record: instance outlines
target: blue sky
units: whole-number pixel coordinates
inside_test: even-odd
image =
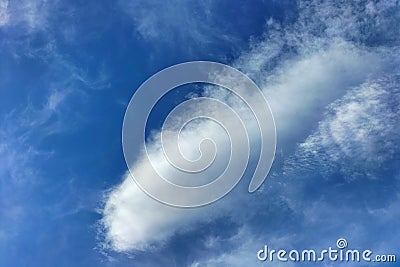
[[[400,7],[398,1],[363,1],[359,3],[337,3],[333,1],[195,1],[80,1],[0,0],[0,266],[260,266],[255,254],[266,244],[278,248],[325,248],[334,244],[338,238],[345,237],[352,247],[399,255],[400,185],[400,39]],[[129,100],[142,82],[165,67],[191,60],[210,60],[234,66],[250,76],[262,90],[269,102],[276,121],[278,140],[276,157],[272,170],[260,190],[253,194],[245,192],[251,177],[244,177],[238,187],[217,203],[197,209],[180,209],[161,205],[139,190],[128,174],[122,151],[121,138],[123,116]],[[187,89],[195,90],[197,94],[233,102],[232,96],[212,87],[192,87],[171,95],[149,122],[149,127],[156,136],[164,111],[188,96]],[[275,264],[273,266],[294,266],[289,263]],[[376,265],[397,266],[388,263]]]

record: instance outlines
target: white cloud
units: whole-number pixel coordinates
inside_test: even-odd
[[[67,95],[72,92],[68,90],[60,90],[58,91],[52,91],[49,95],[47,101],[41,107],[35,106],[28,101],[25,108],[19,109],[15,109],[8,113],[1,116],[0,121],[0,175],[1,180],[11,186],[33,185],[37,180],[37,171],[31,166],[33,161],[37,158],[50,156],[53,152],[49,151],[43,151],[37,148],[36,144],[32,142],[32,137],[40,131],[40,138],[45,138],[50,135],[60,131],[65,128],[58,120],[51,120],[53,116],[59,113],[61,108],[66,100]]]
[[[8,9],[9,1],[7,0],[1,0],[0,3],[0,27],[6,25],[8,23],[9,19]]]
[[[109,241],[112,248],[118,251],[125,251],[133,249],[137,249],[141,250],[148,249],[152,243],[162,241],[171,236],[171,229],[184,231],[187,226],[190,222],[200,218],[206,214],[198,211],[196,213],[181,209],[162,205],[143,193],[134,183],[129,174],[125,174],[123,183],[114,189],[110,194],[103,212],[104,216],[103,223],[107,231],[107,241]]]
[[[47,103],[46,108],[53,111],[57,109],[58,107],[64,100],[70,92],[66,90],[62,91],[53,91],[48,98],[48,102]]]
[[[194,209],[184,209],[167,206],[154,200],[141,191],[135,183],[129,173],[125,173],[122,184],[117,186],[108,194],[103,213],[102,224],[105,230],[107,246],[117,251],[143,250],[151,248],[155,244],[161,245],[176,232],[182,233],[191,229],[196,222],[208,222],[225,214],[227,210],[233,211],[231,207],[240,206],[241,197],[225,197],[215,204]],[[198,141],[205,136],[215,141],[219,152],[212,166],[195,177],[196,181],[190,182],[182,178],[186,177],[170,166],[159,147],[160,137],[154,136],[148,150],[155,169],[163,176],[179,184],[190,186],[208,183],[220,174],[225,166],[229,151],[221,146],[222,142],[228,143],[223,138],[217,125],[203,121],[182,135],[181,148],[184,154],[189,157],[196,157]],[[143,164],[139,160],[134,167],[145,176],[148,172],[147,165]],[[233,166],[234,173],[238,173],[242,170],[234,170],[239,167]]]
[[[400,93],[397,87],[398,74],[384,77],[372,82],[368,82],[355,89],[350,91],[341,99],[330,104],[329,111],[324,120],[319,123],[317,131],[308,137],[304,142],[299,145],[299,156],[308,156],[318,161],[318,158],[328,159],[330,163],[337,163],[348,178],[354,178],[358,176],[365,176],[371,178],[377,178],[373,173],[374,170],[381,169],[384,162],[394,158],[396,151],[396,145],[400,140],[398,135],[399,129],[397,121],[400,117],[399,105],[400,99]],[[354,169],[347,169],[351,166],[347,162],[351,162]]]
[[[27,220],[30,212],[28,198],[33,191],[43,184],[43,180],[38,169],[34,166],[34,162],[41,160],[45,160],[52,155],[52,152],[39,149],[32,141],[33,136],[46,124],[54,113],[57,112],[56,105],[52,109],[45,107],[42,109],[33,108],[30,104],[24,110],[14,110],[0,117],[0,203],[1,209],[6,210],[0,223],[0,227],[4,232],[3,238],[6,240],[12,239],[18,236],[21,229],[21,225]],[[55,127],[51,122],[48,127]],[[58,105],[63,101],[60,98]]]
[[[60,1],[34,0],[24,0],[18,1],[0,0],[0,27],[4,27],[4,31],[8,33],[8,38],[4,38],[0,44],[1,49],[14,56],[15,61],[25,57],[37,59],[44,62],[51,67],[56,75],[61,74],[52,85],[54,87],[62,86],[67,87],[74,83],[73,87],[83,87],[96,90],[103,89],[107,89],[111,86],[107,70],[105,64],[99,64],[95,70],[94,74],[90,74],[86,68],[82,68],[70,60],[70,56],[63,51],[62,47],[65,42],[71,42],[70,38],[66,32],[61,39],[55,32],[64,31],[73,31],[74,24],[67,28],[58,21],[51,20],[56,16],[54,14],[61,15],[74,16],[73,6],[68,12],[62,10]],[[55,88],[56,92],[65,88]],[[32,41],[39,39],[41,42]],[[66,71],[69,75],[64,75]]]
[[[217,41],[235,43],[235,37],[221,30],[216,27],[217,21],[213,10],[217,5],[212,1],[190,2],[177,0],[159,1],[150,1],[142,2],[121,0],[123,1],[119,1],[123,11],[127,13],[132,20],[136,30],[139,35],[146,40],[154,41],[158,44],[175,44],[179,43],[204,44],[208,44]]]
[[[309,124],[310,120],[316,120],[320,119],[321,114],[316,113],[316,110],[321,110],[333,100],[343,95],[346,90],[370,77],[379,75],[380,74],[385,62],[389,58],[382,59],[383,54],[370,52],[357,48],[350,44],[342,41],[338,43],[334,42],[327,48],[322,48],[312,53],[306,52],[297,58],[283,62],[283,66],[276,68],[272,74],[265,73],[264,81],[260,81],[264,86],[264,91],[271,105],[276,121],[278,132],[282,139],[282,135],[297,135],[289,129],[296,129],[301,132],[304,128],[304,124]],[[263,54],[256,53],[252,57],[262,57]]]
[[[49,87],[44,87],[42,91],[34,93],[41,95],[43,100],[41,103],[33,103],[29,97],[19,99],[23,105],[16,105],[14,109],[7,113],[0,115],[0,205],[3,210],[7,210],[0,224],[0,228],[5,229],[5,234],[4,238],[10,240],[17,237],[19,233],[24,227],[24,223],[28,220],[36,203],[32,201],[32,195],[38,192],[38,188],[48,182],[44,178],[41,163],[46,161],[53,156],[54,151],[41,148],[40,143],[50,136],[62,132],[71,131],[71,125],[69,121],[72,117],[73,112],[70,112],[68,105],[70,101],[69,97],[79,101],[78,90],[73,89],[66,86],[71,80],[66,81],[58,81],[51,84],[45,84]],[[18,90],[21,88],[12,88],[9,90]],[[54,206],[58,204],[53,202]],[[46,209],[50,209],[49,205]]]
[[[283,73],[272,77],[276,80],[265,90],[274,112],[279,132],[283,138],[290,138],[293,133],[292,129],[309,132],[308,123],[302,120],[308,120],[308,116],[316,110],[321,110],[345,89],[345,87],[364,79],[371,71],[368,67],[364,67],[367,62],[377,62],[376,66],[380,66],[376,55],[367,54],[363,52],[344,49],[339,49],[335,44],[331,49],[319,51],[308,58],[303,58],[295,61],[279,70]],[[122,184],[112,191],[106,203],[103,221],[106,227],[107,237],[115,250],[123,251],[145,247],[147,243],[162,242],[186,225],[212,218],[204,215],[218,209],[215,205],[200,210],[183,210],[167,207],[152,200],[140,190],[129,177],[125,176]],[[341,71],[350,72],[354,69],[360,70],[360,74],[352,77],[337,78]],[[203,132],[205,128],[198,128],[192,132],[198,135]],[[210,95],[219,98],[225,98],[217,93],[211,92]],[[164,168],[163,161],[158,160],[158,169]],[[157,151],[158,155],[153,155],[154,158],[160,158],[160,151]],[[256,136],[258,132],[250,132],[250,135]],[[219,211],[218,215],[222,216],[226,213]],[[141,168],[140,163],[134,167]],[[229,214],[229,208],[225,207]]]
[[[22,0],[17,2],[8,0],[0,0],[0,27],[11,26],[18,26],[23,28],[28,32],[32,32],[38,30],[42,30],[46,25],[48,17],[48,11],[50,6],[55,3],[50,3],[45,0]]]
[[[237,60],[235,66],[247,73],[262,86],[264,92],[272,107],[278,130],[278,141],[282,147],[289,146],[293,147],[306,136],[314,132],[317,122],[322,120],[320,132],[327,131],[328,136],[310,136],[304,147],[318,139],[316,146],[324,146],[324,142],[334,142],[339,144],[341,150],[351,154],[352,148],[344,140],[352,142],[358,145],[357,149],[364,149],[358,156],[362,157],[370,151],[369,129],[379,131],[387,120],[392,121],[390,117],[362,117],[363,113],[370,115],[376,105],[380,106],[384,100],[378,101],[382,94],[390,96],[391,92],[383,93],[383,89],[368,82],[375,80],[385,72],[391,72],[399,58],[393,49],[381,47],[374,49],[359,43],[364,36],[353,17],[355,12],[359,18],[365,14],[349,4],[342,8],[329,1],[319,6],[320,2],[312,1],[301,6],[299,20],[295,25],[289,25],[290,29],[269,23],[269,27],[276,27],[265,40],[261,41]],[[246,207],[245,196],[240,192],[235,192],[219,203],[195,210],[178,209],[165,206],[156,202],[140,191],[128,175],[124,175],[122,183],[114,188],[107,196],[102,221],[107,242],[116,251],[128,251],[136,249],[144,249],[167,242],[168,238],[181,231],[195,226],[196,223],[213,219],[219,216],[230,216],[238,209]],[[336,113],[324,123],[324,111],[326,106],[343,96],[341,107],[330,106]],[[223,255],[207,263],[211,266],[221,263],[231,263],[239,259],[229,255]],[[232,100],[231,96],[209,89],[205,94],[228,101]],[[387,0],[387,7],[373,9],[383,21],[383,14],[394,6]],[[361,85],[365,86],[348,95],[348,90]],[[379,25],[372,25],[371,35],[380,29]],[[200,128],[193,130],[195,134],[204,131]],[[293,52],[287,52],[287,46],[292,48]],[[140,159],[135,167],[141,168]],[[163,169],[163,164],[159,163],[158,168]],[[155,158],[161,152],[156,150]],[[370,129],[367,125],[368,120],[371,124]],[[334,15],[341,17],[336,20]],[[349,127],[342,127],[343,123]]]

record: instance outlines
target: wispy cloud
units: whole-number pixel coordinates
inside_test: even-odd
[[[319,123],[317,131],[300,144],[300,153],[304,156],[309,157],[307,161],[314,162],[321,160],[330,162],[334,169],[342,169],[344,175],[350,179],[360,177],[375,179],[385,177],[379,177],[385,168],[391,168],[386,164],[390,160],[394,160],[397,154],[396,146],[400,141],[398,120],[400,116],[400,92],[398,88],[399,77],[397,73],[364,84],[348,93],[341,99],[329,105],[329,111],[324,120]],[[318,162],[323,166],[327,163]]]
[[[292,16],[291,12],[284,13],[284,10],[291,10],[296,8],[296,2],[257,1],[250,4],[238,3],[233,4],[229,1],[211,1],[191,2],[178,0],[135,2],[136,1],[118,0],[120,9],[125,13],[132,24],[135,35],[146,42],[156,53],[160,49],[173,49],[195,57],[201,55],[209,58],[210,56],[220,58],[225,61],[233,55],[238,55],[243,47],[248,47],[248,40],[261,33],[260,30],[268,18],[273,17],[283,21]]]
[[[56,187],[56,183],[68,183],[69,176],[62,180],[47,179],[48,172],[52,167],[46,166],[46,162],[50,161],[58,151],[43,145],[49,138],[74,131],[79,123],[80,113],[75,107],[88,101],[86,96],[88,90],[108,88],[109,82],[106,69],[101,66],[97,75],[90,75],[82,68],[76,64],[60,45],[60,40],[53,31],[58,25],[53,19],[58,10],[59,1],[0,1],[0,27],[2,37],[0,41],[1,56],[3,64],[0,70],[0,78],[4,81],[11,81],[1,85],[2,94],[6,96],[16,94],[17,100],[5,98],[0,99],[1,105],[12,106],[11,110],[2,109],[0,116],[0,206],[2,211],[0,222],[2,244],[15,244],[16,240],[26,237],[20,235],[30,227],[34,227],[39,214],[45,213],[61,204],[55,200],[46,207],[40,207],[40,195],[44,186],[50,192],[49,185]],[[32,83],[23,82],[31,75],[37,75]],[[62,210],[50,214],[56,216],[69,211]],[[40,70],[33,70],[32,66],[40,66]],[[69,187],[62,189],[73,192]],[[16,101],[10,104],[4,101]]]
[[[218,30],[216,16],[213,12],[217,5],[211,1],[204,1],[196,3],[183,1],[170,0],[161,2],[153,1],[143,2],[121,1],[119,2],[125,12],[129,15],[133,22],[138,33],[146,40],[151,40],[168,44],[179,43],[181,42],[186,43],[190,42],[195,43],[199,42],[204,44],[218,40],[223,41],[231,41],[234,37]]]
[[[65,98],[61,92],[50,95],[48,103],[41,108],[36,108],[31,105],[22,110],[14,110],[7,114],[1,115],[0,120],[0,178],[1,190],[0,204],[2,211],[6,210],[0,222],[0,228],[5,231],[3,239],[12,239],[18,235],[21,228],[21,224],[28,220],[29,213],[31,214],[29,198],[33,192],[45,183],[41,173],[42,170],[37,168],[35,163],[45,161],[54,154],[52,151],[40,149],[37,145],[38,140],[34,137],[41,131],[40,138],[44,138],[53,133],[59,131],[60,125],[57,121],[51,121],[53,115],[59,111],[58,108]],[[57,98],[55,94],[61,94]]]
[[[15,27],[27,32],[27,33],[32,32],[46,28],[49,12],[49,10],[56,2],[51,3],[46,1],[40,0],[24,0],[16,2],[11,0],[2,0],[0,3],[0,14],[1,22],[0,27]]]
[[[9,3],[9,1],[7,0],[3,0],[1,1],[0,2],[0,27],[6,25],[8,23],[9,19],[9,15],[7,11]]]

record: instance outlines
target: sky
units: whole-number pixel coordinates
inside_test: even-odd
[[[378,254],[395,254],[400,257],[400,60],[400,2],[395,0],[369,1],[336,1],[326,0],[288,1],[259,0],[253,1],[192,1],[170,0],[164,1],[0,0],[0,267],[109,266],[308,266],[314,263],[272,262],[261,263],[256,253],[266,245],[279,249],[325,249],[336,244],[338,238],[346,238],[351,248],[369,249]],[[162,69],[180,63],[195,60],[215,61],[234,67],[246,74],[259,86],[270,105],[276,123],[277,143],[275,159],[271,170],[260,189],[250,194],[247,190],[260,146],[259,136],[250,120],[247,130],[252,141],[248,169],[240,182],[227,196],[216,202],[199,208],[185,209],[163,205],[142,192],[129,174],[122,150],[122,125],[126,108],[135,91],[147,79]],[[177,88],[158,103],[148,122],[145,140],[158,170],[168,172],[159,149],[161,125],[169,111],[180,102],[196,96],[211,97],[227,103],[235,109],[248,113],[232,94],[218,87],[200,85]],[[215,135],[223,145],[229,141],[209,122],[203,121],[186,130],[182,143],[190,149],[197,148],[196,136]],[[318,266],[362,266],[362,263],[333,263],[326,260]],[[141,162],[142,152],[138,150],[136,168],[146,170]],[[372,266],[397,266],[396,263],[368,263]],[[211,107],[195,107],[207,112]],[[221,158],[229,156],[222,150]]]

